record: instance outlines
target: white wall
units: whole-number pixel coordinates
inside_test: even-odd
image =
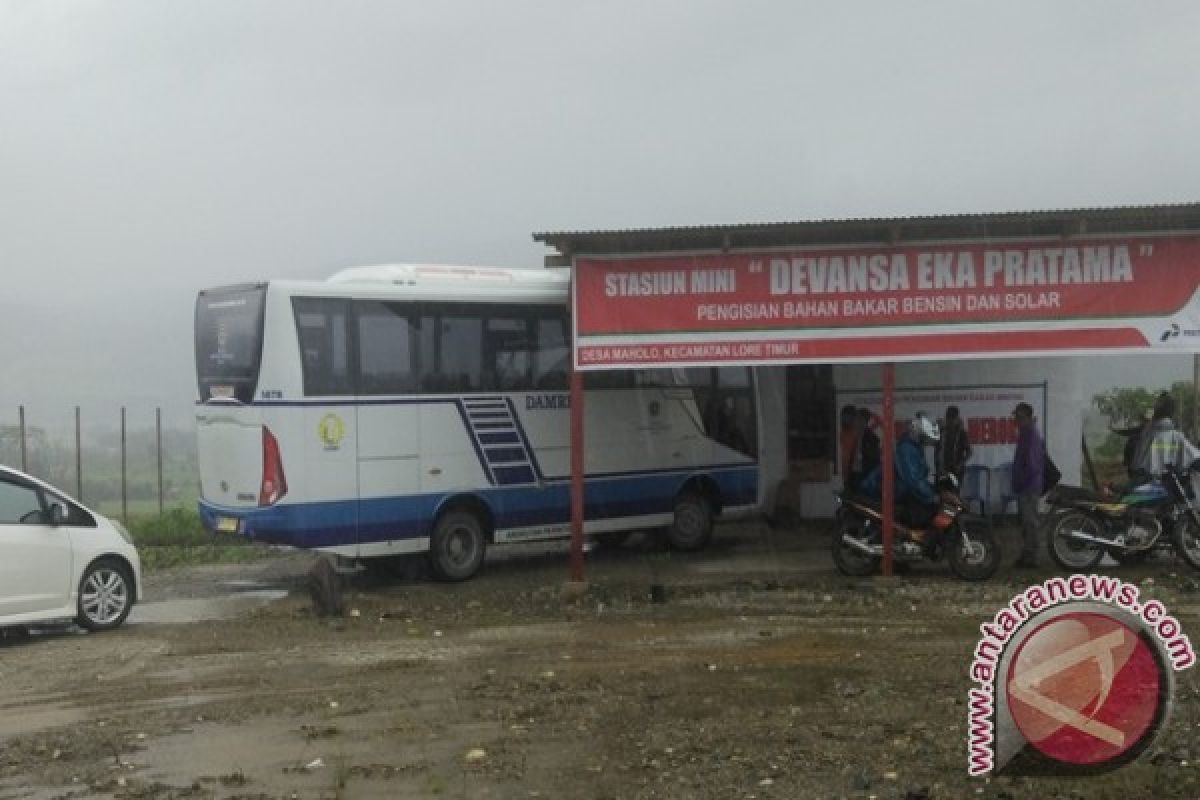
[[[1082,463],[1081,441],[1083,426],[1083,414],[1092,398],[1084,396],[1084,374],[1103,369],[1103,359],[1053,358],[897,363],[896,368],[896,387],[936,387],[1047,383],[1048,430],[1040,419],[1039,428],[1047,438],[1048,451],[1062,472],[1064,483],[1079,483]],[[803,484],[801,490],[801,507],[804,517],[829,517],[834,509],[832,491],[840,486],[840,477],[835,476],[832,483]],[[834,384],[837,389],[877,389],[881,384],[881,369],[878,364],[834,366]]]

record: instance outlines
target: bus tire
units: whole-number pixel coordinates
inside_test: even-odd
[[[674,506],[674,518],[666,533],[667,539],[672,549],[683,551],[697,551],[703,549],[710,541],[713,529],[714,517],[712,505],[708,499],[702,495],[694,492],[683,492],[676,498]]]
[[[434,528],[430,542],[429,563],[434,576],[439,580],[455,582],[469,579],[479,570],[484,558],[486,547],[486,538],[482,525],[476,515],[464,510],[451,510],[440,516]]]

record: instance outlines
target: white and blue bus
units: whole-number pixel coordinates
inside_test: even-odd
[[[462,580],[477,572],[488,545],[569,536],[570,449],[568,375],[570,352],[567,271],[391,265],[345,269],[326,281],[275,281],[210,289],[199,293],[195,311],[195,351],[199,396],[197,418],[202,517],[211,530],[364,560],[428,552],[433,573],[445,580]],[[699,549],[709,541],[715,516],[752,512],[760,507],[759,426],[754,370],[744,367],[591,372],[585,376],[585,533],[615,540],[635,530],[663,528],[675,549]]]

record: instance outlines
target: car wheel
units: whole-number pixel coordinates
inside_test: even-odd
[[[132,608],[134,596],[133,584],[128,568],[118,561],[103,559],[88,567],[81,580],[78,595],[76,623],[90,631],[104,631],[118,627],[124,622]]]

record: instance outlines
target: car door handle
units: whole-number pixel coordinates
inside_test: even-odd
[[[435,467],[428,470],[428,474],[436,476],[442,474],[442,468]]]

